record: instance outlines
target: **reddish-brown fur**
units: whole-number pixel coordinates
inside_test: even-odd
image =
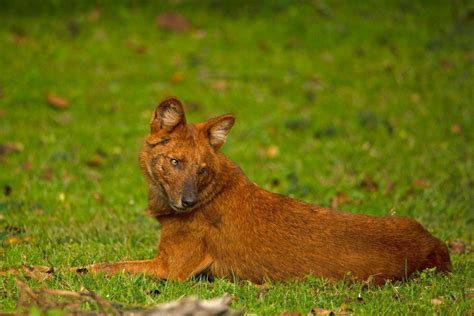
[[[371,280],[378,284],[391,280],[403,280],[417,271],[429,268],[444,272],[452,270],[447,246],[432,235],[416,221],[403,217],[379,217],[341,212],[309,204],[261,189],[246,177],[238,166],[219,151],[235,119],[230,115],[221,116],[204,123],[186,124],[182,105],[176,98],[170,98],[163,101],[156,109],[151,124],[151,131],[140,154],[140,164],[149,185],[149,210],[161,223],[161,237],[156,258],[149,260],[98,264],[87,267],[88,271],[144,273],[165,279],[184,280],[205,271],[216,277],[244,279],[259,283],[267,279],[284,280],[312,275],[332,280],[340,280],[348,275],[359,280]],[[197,204],[184,208],[184,200]]]

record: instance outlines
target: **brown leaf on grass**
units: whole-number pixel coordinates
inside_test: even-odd
[[[439,298],[435,298],[431,299],[431,304],[435,305],[439,305],[443,304],[443,300]]]
[[[451,125],[450,129],[452,134],[460,134],[462,132],[462,128],[461,125],[457,124],[452,124],[454,125]]]
[[[412,185],[413,188],[416,189],[425,189],[431,187],[431,186],[427,180],[420,178],[413,180]]]
[[[336,209],[341,206],[349,202],[350,200],[349,196],[344,192],[337,192],[336,195],[331,198],[331,207],[334,209]]]
[[[447,59],[443,59],[442,61],[441,59],[441,66],[445,71],[449,71],[453,68],[453,64],[448,60]]]
[[[14,245],[20,244],[21,242],[20,238],[19,238],[15,236],[8,236],[6,240],[6,244],[11,246]]]
[[[387,194],[392,193],[395,187],[395,183],[393,181],[389,181],[386,186],[385,189],[385,194]]]
[[[170,79],[170,82],[174,84],[178,84],[185,80],[186,79],[185,75],[181,72],[178,71],[174,73]]]
[[[267,147],[266,152],[267,157],[272,158],[276,157],[279,153],[279,148],[275,145],[269,145],[271,146]]]
[[[33,243],[35,240],[35,238],[30,236],[27,236],[23,237],[23,242],[28,243]]]
[[[334,312],[330,310],[325,309],[317,307],[315,307],[311,309],[310,313],[308,313],[309,316],[314,315],[334,315]]]
[[[26,161],[20,166],[25,170],[31,170],[32,168],[32,163],[28,161]]]
[[[6,155],[12,153],[19,153],[23,151],[24,149],[24,145],[21,143],[2,143],[4,144],[0,144],[0,156],[2,155]]]
[[[88,15],[88,19],[90,22],[94,22],[98,20],[101,17],[102,13],[100,9],[98,8],[94,8],[96,9],[91,10]]]
[[[411,102],[415,104],[419,104],[421,99],[420,94],[416,93],[412,93],[410,96],[410,98]]]
[[[141,55],[145,54],[147,50],[147,48],[144,44],[140,43],[135,40],[131,39],[130,39],[125,42],[125,47],[138,54]]]
[[[275,145],[268,145],[270,146],[262,147],[258,150],[258,153],[261,158],[262,157],[272,158],[276,157],[279,153],[279,148]]]
[[[211,88],[217,91],[222,91],[226,90],[228,86],[227,81],[224,80],[224,79],[220,79],[215,81],[211,84]]]
[[[55,94],[50,92],[50,93],[47,94],[47,101],[50,106],[55,109],[60,110],[64,110],[69,108],[69,101],[66,99]]]
[[[454,241],[449,241],[447,244],[452,253],[457,254],[464,254],[470,251],[468,249],[468,245],[465,241],[461,240],[452,240]]]
[[[104,203],[104,199],[103,195],[98,192],[94,192],[93,194],[93,198],[99,203],[102,204]]]
[[[290,312],[286,311],[281,313],[280,312],[279,316],[301,316],[301,313],[297,312]]]
[[[86,161],[86,164],[90,167],[95,168],[99,168],[103,167],[106,163],[106,159],[105,155],[100,153],[96,153],[93,157]]]
[[[28,42],[28,38],[25,33],[21,32],[12,32],[12,39],[13,43],[14,43],[21,46],[22,45],[26,44]]]
[[[160,15],[156,18],[156,22],[159,27],[164,30],[176,32],[185,32],[189,30],[191,26],[189,21],[183,16],[177,13],[173,12],[165,12]]]
[[[360,181],[359,186],[364,189],[370,192],[376,192],[378,189],[378,185],[372,177],[368,175],[365,175],[363,179]]]
[[[10,196],[12,192],[12,188],[11,186],[7,184],[7,185],[4,186],[4,195],[6,196]]]
[[[48,168],[43,169],[40,174],[40,178],[46,181],[50,181],[53,180],[54,174],[54,170],[50,167],[46,167]]]

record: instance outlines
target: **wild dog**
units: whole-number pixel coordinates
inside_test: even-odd
[[[357,280],[370,280],[377,284],[392,280],[404,280],[416,272],[430,267],[445,273],[452,269],[448,250],[445,244],[431,234],[420,223],[405,217],[378,217],[344,212],[320,207],[264,190],[248,179],[239,167],[220,151],[235,121],[232,115],[226,114],[201,123],[187,124],[182,104],[177,98],[167,98],[159,104],[153,114],[148,135],[139,156],[140,166],[148,184],[148,209],[161,224],[160,239],[156,257],[150,260],[95,264],[79,270],[92,272],[117,273],[142,273],[163,279],[186,280],[204,271],[216,278],[243,279],[259,283],[267,280],[279,280],[298,279],[310,275],[331,280],[343,280],[348,273]]]

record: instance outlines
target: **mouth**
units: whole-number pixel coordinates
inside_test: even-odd
[[[178,213],[185,213],[189,211],[191,209],[189,208],[188,208],[177,206],[171,203],[169,203],[170,207]]]

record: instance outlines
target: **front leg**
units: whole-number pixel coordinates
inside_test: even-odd
[[[182,243],[171,242],[173,243],[162,242],[160,243],[158,257],[156,258],[163,272],[166,274],[165,279],[182,281],[187,280],[209,269],[213,262],[213,258],[206,250],[203,244],[195,240]]]
[[[135,274],[144,274],[153,277],[164,279],[184,281],[209,269],[213,261],[212,257],[207,253],[203,243],[193,239],[185,239],[179,242],[175,240],[172,242],[164,240],[160,243],[157,257],[153,259],[149,260],[128,261],[112,263],[100,263],[78,268],[72,268],[68,271],[79,273],[103,273],[107,275],[111,275],[120,273]]]
[[[160,278],[164,278],[168,273],[156,258],[148,260],[141,260],[127,261],[111,263],[102,263],[94,264],[83,267],[78,267],[67,269],[71,272],[80,273],[103,273],[106,275],[110,275],[122,273],[131,274],[142,274],[154,277]]]

